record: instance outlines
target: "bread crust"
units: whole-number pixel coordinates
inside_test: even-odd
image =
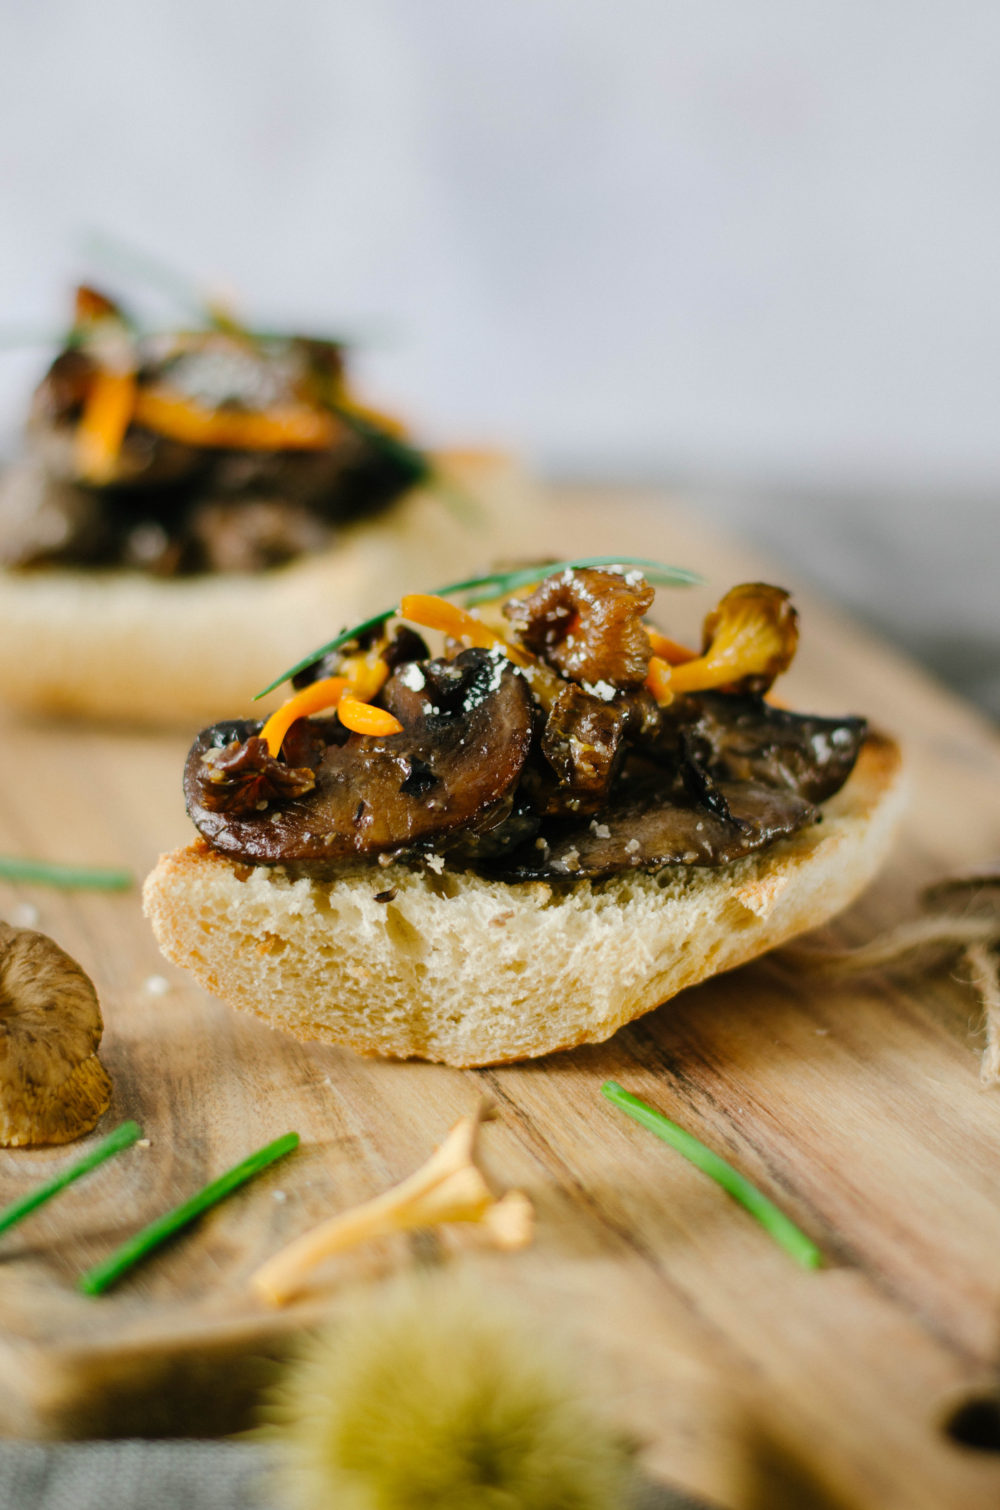
[[[461,518],[446,497],[425,487],[411,490],[375,518],[348,526],[334,549],[255,576],[205,576],[164,580],[135,571],[58,569],[0,570],[0,702],[31,712],[79,715],[134,724],[197,728],[227,717],[245,716],[254,694],[311,646],[322,644],[343,628],[388,605],[415,581],[443,582],[490,563],[522,540],[534,503],[523,473],[509,457],[489,452],[454,452],[441,454],[440,466],[479,509],[478,517]],[[257,707],[264,711],[282,699],[280,693]]]
[[[304,1038],[348,1045],[362,1054],[431,1060],[466,1067],[506,1063],[608,1038],[620,1027],[708,976],[732,968],[829,919],[852,901],[876,873],[888,852],[904,799],[901,753],[892,738],[872,733],[846,786],[824,805],[822,821],[761,853],[718,869],[678,866],[556,886],[541,881],[511,884],[471,874],[411,869],[401,865],[356,867],[331,882],[289,878],[284,871],[241,866],[199,842],[162,856],[144,885],[144,905],[162,952],[225,1002]]]

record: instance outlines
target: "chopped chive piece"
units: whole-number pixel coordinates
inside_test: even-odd
[[[394,464],[398,465],[414,483],[425,481],[432,475],[433,469],[431,461],[425,453],[347,406],[330,400],[329,407],[346,425]]]
[[[127,1121],[91,1148],[59,1175],[0,1210],[0,1234],[5,1233],[28,1215],[75,1181],[93,1170],[110,1157],[135,1143],[142,1135],[142,1128],[133,1121]]]
[[[409,486],[423,484],[433,489],[459,519],[467,523],[481,522],[482,511],[478,503],[439,471],[428,454],[332,397],[327,400],[328,406],[345,424],[383,456],[402,471]]]
[[[616,556],[600,556],[549,563],[515,570],[499,571],[468,578],[433,589],[435,596],[462,596],[464,606],[469,607],[491,600],[561,571],[603,566],[638,567],[655,585],[674,586],[696,585],[704,580],[700,575],[690,570],[647,559]],[[397,612],[397,606],[393,606],[342,632],[327,644],[313,651],[255,695],[254,701],[260,699],[288,680],[359,636],[382,625]]]
[[[82,1275],[78,1281],[78,1288],[86,1294],[97,1296],[103,1293],[114,1284],[130,1269],[194,1221],[206,1211],[297,1147],[300,1141],[298,1133],[290,1132],[258,1150],[197,1193],[187,1201],[158,1218],[127,1241],[104,1261]]]
[[[134,883],[131,872],[112,868],[79,866],[57,862],[37,861],[19,857],[0,855],[0,880],[46,884],[63,888],[118,890],[128,889]]]
[[[742,1175],[718,1155],[688,1132],[613,1081],[608,1081],[601,1086],[601,1093],[622,1111],[667,1143],[720,1185],[725,1191],[750,1212],[780,1246],[804,1268],[815,1269],[823,1264],[822,1252],[788,1217]]]
[[[343,631],[332,640],[317,650],[310,653],[278,677],[253,697],[255,702],[314,664],[325,656],[332,653],[351,641],[373,630],[380,628],[396,611],[395,606],[367,619],[361,623]]]

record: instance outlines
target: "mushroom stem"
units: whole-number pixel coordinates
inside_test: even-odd
[[[500,1248],[514,1249],[530,1243],[533,1230],[533,1209],[527,1196],[513,1189],[498,1199],[477,1162],[478,1130],[490,1111],[483,1105],[471,1116],[462,1118],[421,1168],[396,1186],[360,1206],[330,1218],[283,1249],[252,1275],[250,1285],[261,1298],[276,1306],[286,1302],[301,1289],[311,1272],[324,1260],[372,1238],[408,1230],[454,1222],[480,1222]]]

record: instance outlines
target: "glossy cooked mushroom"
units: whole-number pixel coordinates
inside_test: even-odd
[[[13,1146],[66,1143],[90,1131],[110,1104],[111,1080],[96,1054],[104,1026],[94,985],[81,967],[50,938],[41,933],[0,923],[0,1145]]]
[[[189,813],[202,835],[221,852],[251,863],[326,864],[420,847],[447,848],[450,836],[487,831],[510,818],[513,794],[528,755],[533,727],[528,686],[501,652],[472,649],[455,658],[401,666],[383,689],[382,702],[403,724],[403,733],[380,738],[350,734],[332,720],[310,723],[311,730],[325,729],[330,739],[315,768],[315,787],[304,796],[278,805],[264,804],[250,814],[213,811],[206,806],[206,759],[213,764],[212,751],[245,741],[260,731],[257,723],[220,725],[203,733],[190,751],[185,772],[185,792]]]
[[[510,880],[599,878],[631,869],[654,869],[665,865],[720,866],[757,851],[815,820],[817,808],[797,794],[750,782],[721,784],[718,789],[727,809],[724,816],[665,783],[662,776],[645,776],[633,782],[625,782],[596,817],[575,819],[545,828],[534,841],[500,860],[491,874]]]
[[[36,389],[27,426],[23,458],[6,472],[0,488],[0,565],[18,570],[42,566],[122,567],[159,576],[258,573],[331,548],[343,522],[380,511],[428,474],[422,455],[397,439],[392,423],[357,408],[346,385],[341,348],[332,342],[219,327],[144,335],[115,303],[90,288],[77,290],[72,336]]]
[[[220,725],[202,734],[189,755],[185,779],[189,813],[205,840],[243,863],[287,864],[318,876],[351,860],[446,860],[507,880],[600,878],[624,870],[672,865],[719,866],[749,855],[817,819],[817,807],[847,781],[867,734],[864,719],[797,715],[772,706],[755,686],[795,651],[795,615],[783,590],[756,583],[733,589],[710,619],[709,684],[737,680],[718,692],[694,688],[662,700],[638,674],[656,661],[653,636],[641,619],[652,592],[641,576],[574,568],[555,572],[528,597],[504,605],[521,638],[513,647],[485,625],[489,648],[470,648],[450,659],[412,659],[426,649],[418,637],[389,642],[406,658],[372,697],[399,722],[391,735],[350,734],[334,719],[307,716],[350,683],[352,654],[319,669],[336,673],[316,700],[301,692],[286,705],[281,739],[270,723],[262,739],[255,723]],[[438,598],[404,598],[399,614],[470,639],[481,624]],[[678,677],[699,658],[665,667]]]
[[[564,676],[611,697],[616,689],[641,687],[647,673],[651,650],[643,616],[653,602],[654,590],[638,572],[628,574],[592,568],[576,568],[548,576],[528,598],[509,600],[503,610],[522,643]]]
[[[736,782],[753,781],[794,791],[814,804],[824,801],[843,785],[854,766],[868,729],[865,719],[858,717],[829,718],[795,713],[773,706],[756,694],[706,693],[685,695],[662,714],[658,736],[647,747],[651,755],[675,766],[679,758],[693,759],[714,777]]]
[[[853,768],[868,728],[861,718],[832,719],[791,713],[768,705],[759,695],[691,694],[662,711],[658,732],[641,746],[641,759],[631,758],[610,797],[591,818],[583,805],[578,818],[545,824],[533,842],[499,861],[496,872],[509,879],[595,878],[634,868],[653,868],[667,864],[720,866],[760,849],[816,820],[818,805],[842,786]]]

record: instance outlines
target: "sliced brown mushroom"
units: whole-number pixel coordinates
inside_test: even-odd
[[[66,1143],[90,1131],[110,1103],[111,1080],[96,1054],[104,1027],[96,992],[82,968],[49,937],[36,931],[0,924],[0,1144],[7,1146]]]
[[[332,528],[307,506],[279,497],[219,497],[202,498],[191,510],[186,527],[191,547],[203,569],[216,573],[248,573],[260,571],[327,548],[332,541]]]
[[[718,780],[757,782],[795,792],[816,804],[837,792],[851,773],[867,733],[866,720],[856,717],[831,718],[793,713],[773,706],[756,694],[708,693],[688,694],[663,711],[658,735],[644,746],[648,752],[675,768],[680,759],[693,759]]]
[[[203,732],[189,754],[184,778],[188,811],[202,835],[219,851],[248,862],[316,866],[423,846],[448,847],[449,837],[487,830],[510,818],[513,794],[528,755],[532,730],[531,698],[526,683],[501,652],[472,649],[453,659],[402,666],[384,687],[381,701],[403,724],[403,733],[380,738],[354,735],[342,740],[343,728],[328,720],[331,739],[315,771],[315,789],[304,796],[245,816],[209,810],[204,803],[204,761],[209,752],[259,733],[259,724],[228,724]]]
[[[662,775],[648,776],[624,784],[597,816],[549,826],[535,840],[498,862],[494,873],[511,880],[598,878],[631,869],[653,869],[669,864],[720,866],[756,851],[792,833],[816,818],[816,807],[795,793],[750,782],[718,784],[728,816],[723,816],[667,784]]]
[[[867,730],[863,718],[831,719],[790,713],[771,706],[756,694],[689,694],[659,712],[658,722],[639,735],[637,754],[631,755],[609,798],[595,813],[581,801],[576,818],[546,818],[539,835],[498,862],[495,872],[511,879],[594,878],[633,868],[652,868],[668,864],[719,866],[754,852],[814,821],[818,804],[841,788],[853,768]]]

